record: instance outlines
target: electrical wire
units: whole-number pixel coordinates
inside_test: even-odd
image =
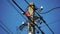
[[[60,7],[56,7],[54,8],[53,8],[45,12],[39,14],[46,14],[56,9],[60,9]],[[41,1],[39,0],[38,0],[39,2]]]
[[[60,9],[60,7],[56,7],[54,8],[53,8],[43,13],[39,13],[42,14],[46,14],[52,11],[52,10],[59,9]]]
[[[3,30],[9,34],[10,34],[4,27],[0,25],[0,26]]]
[[[14,1],[13,2],[18,6]],[[20,14],[19,11],[18,13]]]
[[[56,20],[50,23],[47,24],[51,25],[54,25],[55,23],[59,23],[60,19],[59,19],[57,20]],[[46,25],[41,26],[44,27]]]
[[[7,0],[7,2],[11,4],[14,8],[15,9],[16,9],[19,14],[25,19],[23,20],[27,20],[23,15],[23,14],[19,12],[10,0]]]
[[[52,31],[52,30],[42,17],[36,12],[41,18],[40,18],[43,22],[49,29],[53,34],[55,33]]]
[[[48,10],[50,11],[55,9],[57,8],[52,8],[54,9]],[[16,4],[15,1],[14,3]],[[49,29],[51,30],[50,27]],[[59,6],[58,8],[60,8]],[[46,13],[48,13],[47,11]],[[18,5],[17,4],[17,6],[18,6]],[[21,8],[20,9],[21,11]],[[41,12],[41,14],[42,14],[42,13]]]
[[[4,31],[6,31],[8,34],[13,34],[13,32],[10,29],[8,29],[8,27],[5,24],[3,24],[3,22],[0,20],[0,22],[2,25],[0,25],[0,26]],[[7,28],[7,30],[5,28]],[[2,25],[4,25],[2,26]],[[3,27],[3,26],[5,26]],[[4,28],[4,27],[6,27]],[[10,32],[10,33],[9,33]]]

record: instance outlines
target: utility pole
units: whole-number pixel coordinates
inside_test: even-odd
[[[28,13],[30,14],[30,18],[33,22],[34,24],[34,13],[35,9],[34,11],[35,6],[34,8],[34,3],[32,2],[30,2],[28,8]],[[35,25],[34,27],[32,23],[32,26],[29,22],[28,24],[28,34],[35,34]]]

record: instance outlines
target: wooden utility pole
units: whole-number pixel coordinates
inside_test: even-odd
[[[34,12],[35,10],[34,9],[35,7],[33,2],[28,3],[30,4],[28,7],[28,13],[30,14],[30,18],[33,22],[34,24],[34,18],[33,20],[34,16]],[[33,23],[32,26],[29,22],[28,24],[28,34],[35,34],[35,26],[34,28]]]

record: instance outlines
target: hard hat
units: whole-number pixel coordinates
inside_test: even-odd
[[[34,5],[34,3],[32,2],[28,3],[31,5]]]

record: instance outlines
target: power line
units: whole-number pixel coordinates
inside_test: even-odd
[[[23,14],[19,12],[10,0],[7,0],[9,4],[10,3],[14,8],[15,9],[16,9],[19,14],[25,19],[23,20],[27,20],[23,15]]]
[[[16,1],[13,0],[14,3],[21,11],[25,13],[21,8],[22,7],[18,7],[20,6],[14,2]],[[54,33],[50,28],[48,25],[49,24],[46,24],[46,22],[41,18],[42,22],[43,21],[46,25],[52,32],[54,34]],[[33,25],[35,26],[40,30],[38,26],[38,24],[37,26],[34,22]],[[32,22],[33,22],[29,17],[28,19]],[[25,0],[25,3],[26,1],[29,6],[29,3]],[[42,17],[40,15],[36,12],[40,17]],[[54,10],[52,9],[48,11]],[[56,9],[55,7],[54,9]],[[48,12],[47,11],[47,13],[48,13]]]
[[[10,34],[10,33],[13,34],[13,32],[1,21],[0,22],[2,25],[0,25],[1,28],[4,29],[8,34]],[[2,25],[4,25],[2,26]],[[5,26],[3,27],[3,26]],[[6,27],[4,28],[4,27]],[[7,28],[5,29],[5,28]],[[6,30],[7,29],[7,30]]]
[[[60,7],[57,7],[53,8],[45,12],[39,14],[46,14],[50,12],[51,12],[56,9],[60,9]],[[39,1],[40,3],[40,0],[36,0]]]
[[[50,12],[51,12],[56,9],[60,9],[60,7],[56,7],[54,8],[53,8],[43,13],[39,13],[42,14],[46,14]]]

